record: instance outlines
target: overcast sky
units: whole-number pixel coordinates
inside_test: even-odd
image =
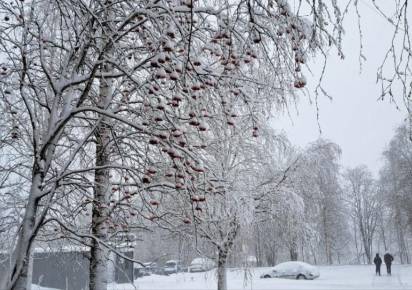
[[[387,101],[376,101],[380,94],[380,89],[376,81],[376,72],[390,43],[392,29],[364,0],[361,4],[362,23],[364,38],[364,53],[367,57],[367,61],[363,65],[362,73],[360,73],[359,58],[359,36],[357,29],[356,18],[350,15],[345,22],[346,32],[344,43],[345,61],[338,58],[335,52],[330,56],[327,75],[324,82],[324,86],[333,97],[332,101],[325,97],[319,99],[321,135],[318,129],[315,106],[310,104],[307,99],[302,98],[298,104],[298,112],[292,111],[291,117],[286,116],[278,117],[273,123],[273,127],[279,130],[283,130],[294,144],[304,147],[304,146],[320,137],[329,139],[341,146],[343,153],[341,162],[345,166],[352,167],[362,164],[367,165],[376,175],[382,164],[381,154],[393,135],[394,129],[404,121],[406,112],[397,110],[395,106]],[[312,85],[316,83],[315,79],[308,76],[308,82]]]

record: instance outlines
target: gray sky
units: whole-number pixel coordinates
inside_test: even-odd
[[[273,128],[283,130],[294,144],[302,147],[320,137],[329,139],[340,145],[343,151],[342,160],[343,166],[353,167],[365,163],[376,175],[382,164],[381,154],[393,135],[394,129],[404,121],[405,112],[397,110],[395,105],[385,101],[376,101],[380,94],[380,89],[376,81],[376,72],[390,43],[392,32],[391,27],[374,11],[362,0],[361,5],[364,52],[367,58],[360,74],[359,57],[359,36],[357,29],[356,17],[349,15],[345,23],[346,33],[344,40],[344,46],[345,60],[340,60],[334,51],[329,60],[327,73],[324,82],[324,86],[333,97],[332,101],[325,97],[320,98],[319,102],[320,112],[320,125],[323,132],[320,136],[316,118],[316,109],[314,105],[310,105],[308,98],[302,97],[298,105],[298,111],[292,111],[291,116],[280,116],[273,121]],[[306,75],[310,86],[316,85],[316,79]]]

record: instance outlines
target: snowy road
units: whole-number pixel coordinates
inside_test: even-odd
[[[228,269],[228,290],[373,290],[412,290],[412,265],[393,265],[393,276],[386,276],[384,267],[382,267],[383,276],[379,277],[374,275],[374,266],[325,266],[319,267],[321,275],[320,278],[312,281],[300,280],[272,279],[259,279],[261,273],[266,272],[268,268],[260,268],[250,269],[249,271]],[[159,276],[155,275],[141,278],[135,280],[135,286],[125,284],[111,285],[109,290],[212,290],[216,289],[215,271],[211,271],[204,273],[181,273],[168,276]],[[34,288],[33,290],[39,289],[44,290],[41,288]]]
[[[256,268],[247,272],[239,270],[229,270],[228,277],[228,289],[231,290],[270,290],[280,289],[291,290],[345,290],[394,290],[407,289],[412,290],[412,266],[394,265],[392,277],[384,274],[380,277],[375,276],[373,266],[365,266],[337,266],[319,267],[321,274],[320,278],[312,281],[298,280],[274,279],[259,279],[261,273],[267,270],[263,268]],[[213,271],[206,273],[182,273],[169,276],[152,276],[141,278],[135,281],[136,288],[140,290],[207,290],[216,289],[216,283],[214,272]],[[133,289],[124,285],[119,285],[113,289],[120,290]],[[382,266],[383,274],[385,270]]]

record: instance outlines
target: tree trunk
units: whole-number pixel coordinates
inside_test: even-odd
[[[226,239],[223,243],[218,249],[218,267],[217,271],[218,285],[217,290],[227,290],[226,264],[228,256],[233,247],[235,238],[236,238],[239,228],[239,224],[236,218],[231,222],[231,227],[227,235]]]
[[[332,251],[329,245],[328,248],[328,264],[331,265],[333,264]]]
[[[255,247],[255,254],[257,261],[257,266],[260,267],[262,266],[261,248],[261,246],[260,231],[258,227],[255,232],[256,236]]]
[[[301,257],[302,261],[305,261],[306,258],[305,253],[305,246],[303,242],[301,244],[301,250],[300,248],[302,259]]]
[[[396,212],[395,223],[396,227],[397,241],[399,249],[399,255],[401,264],[407,263],[409,264],[410,263],[409,259],[408,250],[406,244],[404,233],[402,225],[402,219],[400,211],[397,205]]]
[[[289,248],[290,256],[291,261],[297,261],[298,259],[298,253],[295,245],[293,245]]]
[[[312,242],[310,243],[312,258],[313,256],[313,262],[316,266],[317,263],[317,259],[318,261],[316,254],[317,253],[316,249],[313,244]]]
[[[323,227],[323,233],[324,239],[325,253],[327,264],[333,264],[332,257],[329,241],[328,229],[327,224],[326,209],[324,206],[322,211]]]
[[[358,264],[360,264],[361,263],[360,258],[361,255],[358,244],[357,228],[356,221],[357,220],[353,219],[354,227],[353,225],[354,232],[354,236],[353,234],[355,246],[356,252],[356,259]]]
[[[111,119],[105,116],[101,116],[101,120],[96,129],[95,135],[96,141],[96,164],[94,188],[94,197],[92,213],[92,235],[98,239],[92,241],[90,256],[89,281],[89,290],[103,290],[107,289],[107,262],[109,259],[109,250],[98,241],[107,242],[108,237],[108,231],[107,220],[109,216],[110,186],[110,171],[107,167],[110,163],[111,136],[110,127]],[[103,79],[100,83],[100,94],[99,107],[105,110],[112,98],[112,93],[113,81]],[[111,68],[105,65],[102,71],[109,72]]]
[[[224,250],[219,250],[218,256],[218,260],[217,277],[218,281],[217,289],[220,290],[227,290],[227,281],[226,270],[226,266],[227,252],[226,254]]]
[[[21,232],[19,234],[19,241],[13,254],[12,263],[12,270],[13,268],[11,279],[8,281],[13,281],[17,277],[18,277],[14,285],[10,285],[10,290],[25,290],[30,289],[31,285],[30,275],[29,270],[29,265],[30,255],[32,240],[32,234],[34,230],[34,226],[37,208],[37,202],[29,200],[29,204],[27,205],[30,209],[26,208],[26,211]]]
[[[25,209],[25,214],[22,221],[20,231],[18,235],[17,245],[16,246],[11,257],[9,273],[4,276],[1,281],[1,290],[25,290],[30,289],[31,283],[29,269],[29,260],[31,248],[36,232],[35,226],[38,207],[38,197],[40,193],[40,189],[42,177],[40,172],[35,172],[33,175],[29,198],[28,202]]]
[[[373,236],[368,235],[361,220],[359,220],[359,228],[363,244],[364,251],[366,258],[368,264],[372,264],[372,244],[371,246]]]

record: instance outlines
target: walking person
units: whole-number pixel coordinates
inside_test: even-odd
[[[394,257],[389,253],[385,253],[384,257],[384,261],[386,265],[387,270],[387,274],[390,275],[391,275],[391,266],[394,259]]]
[[[382,260],[378,253],[377,253],[374,259],[374,263],[376,267],[376,275],[377,275],[381,276],[380,267],[381,269]]]

